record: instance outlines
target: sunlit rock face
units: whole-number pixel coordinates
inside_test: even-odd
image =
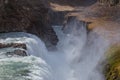
[[[28,32],[34,34],[35,34],[41,38],[41,39],[45,41],[45,43],[51,45],[51,44],[56,45],[56,44],[58,40],[56,35],[51,26],[50,22],[49,13],[49,9],[47,1],[43,0],[3,0],[5,1],[1,0],[0,1],[0,32]]]

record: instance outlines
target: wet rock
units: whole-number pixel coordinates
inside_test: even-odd
[[[6,44],[0,43],[0,48],[12,47],[15,48],[21,48],[26,50],[27,49],[26,44],[22,43],[10,43]]]
[[[28,56],[26,52],[23,50],[18,50],[20,49],[16,50],[12,52],[7,52],[6,55],[10,57],[17,55],[18,56]]]
[[[65,18],[65,16],[70,12],[66,11],[52,11],[50,12],[51,24],[54,25],[58,25],[62,26],[64,22]]]
[[[26,52],[22,50],[16,50],[15,49],[14,54],[21,56],[28,56]]]
[[[6,44],[0,43],[0,49],[8,48],[12,48],[11,47],[15,49],[5,53],[6,56],[11,57],[16,55],[19,56],[28,56],[26,52],[27,48],[26,44],[22,43],[10,43]]]
[[[19,44],[15,43],[12,43],[13,47],[16,48],[21,48],[27,50],[26,44],[18,43]]]
[[[47,1],[48,0],[0,0],[0,27],[1,25],[0,30],[1,33],[5,32],[3,33],[10,32],[26,32],[34,34],[41,38],[46,44],[46,45],[50,44],[48,45],[56,45],[58,41],[57,37],[52,27],[50,21],[49,12],[50,8],[49,10],[49,5]]]

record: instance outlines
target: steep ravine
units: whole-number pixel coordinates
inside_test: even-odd
[[[119,31],[120,33],[120,27],[119,29],[120,24],[119,19],[120,21],[120,10],[119,1],[117,0],[108,0],[108,2],[105,2],[105,0],[101,0],[101,3],[97,3],[90,6],[82,9],[84,9],[83,11],[81,8],[77,8],[77,10],[75,10],[75,9],[68,12],[64,17],[65,20],[64,21],[63,25],[65,26],[71,19],[76,17],[80,22],[86,23],[88,31],[88,33],[94,30],[95,29],[96,29],[96,33],[102,36],[107,40],[108,40],[110,44],[103,58],[105,58],[105,62],[103,59],[103,62],[100,64],[104,65],[103,69],[105,80],[119,80],[120,78],[119,76],[120,72],[119,66],[120,68],[119,61],[120,57],[119,56],[119,49],[120,51],[119,44],[120,40],[119,35],[120,35]],[[63,31],[65,28],[67,29],[71,29],[70,27],[63,27]],[[59,12],[60,10],[60,6],[57,6],[59,7],[54,10],[58,9]],[[66,5],[70,5],[66,3],[64,3],[66,4],[62,6],[66,7],[64,6]],[[66,12],[67,10],[65,10],[61,12]],[[59,2],[56,2],[56,4],[59,4]],[[114,2],[117,1],[118,1],[118,3]],[[81,11],[76,11],[78,10],[81,9],[79,10]],[[75,26],[70,26],[73,27]],[[67,9],[69,10],[71,9]],[[102,45],[101,46],[102,48]],[[112,57],[109,57],[110,56]]]
[[[50,0],[50,5],[48,0],[35,0],[37,1],[31,0],[10,0],[12,1],[6,0],[0,0],[0,72],[0,80],[120,80],[120,65],[119,61],[120,57],[119,55],[120,51],[120,44],[119,46],[120,38],[120,27],[119,29],[120,23],[120,11],[119,0],[98,0],[100,3],[97,2],[97,0],[93,0],[93,2],[86,4],[91,0],[82,0],[75,4],[77,0],[73,1],[69,1],[65,0],[62,2],[54,0]]]

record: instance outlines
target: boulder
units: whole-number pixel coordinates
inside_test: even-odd
[[[28,56],[26,52],[27,48],[26,44],[22,43],[8,43],[6,44],[0,43],[0,49],[10,48],[14,48],[14,50],[8,51],[6,51],[5,55],[10,57],[13,56],[17,55],[18,56]]]
[[[26,50],[27,49],[26,44],[22,43],[12,43],[4,44],[0,43],[0,48],[12,47],[15,48],[21,48]]]
[[[27,56],[28,56],[26,52],[27,51],[21,50],[17,49],[19,50],[15,50],[12,52],[7,52],[6,55],[11,57],[12,56],[16,56],[14,55],[20,56],[24,56],[22,57]]]

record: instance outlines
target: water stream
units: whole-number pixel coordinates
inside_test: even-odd
[[[72,31],[68,31],[67,33],[65,33],[60,29],[63,27],[59,26],[54,26],[54,28],[59,39],[59,42],[57,46],[57,50],[52,51],[48,51],[43,42],[39,38],[34,35],[26,33],[20,32],[8,33],[0,34],[0,43],[5,43],[3,44],[10,43],[24,43],[27,45],[27,49],[26,51],[28,55],[29,56],[24,57],[16,56],[12,56],[10,57],[4,54],[10,50],[12,50],[11,48],[5,49],[0,49],[0,55],[3,57],[0,57],[0,80],[104,80],[104,76],[102,75],[100,62],[104,59],[104,52],[105,52],[108,45],[108,42],[101,36],[96,33],[95,30],[91,31],[88,35],[87,31],[86,26],[82,24],[78,25],[78,23],[76,22],[74,22],[69,25],[69,26],[73,26],[71,28]]]

